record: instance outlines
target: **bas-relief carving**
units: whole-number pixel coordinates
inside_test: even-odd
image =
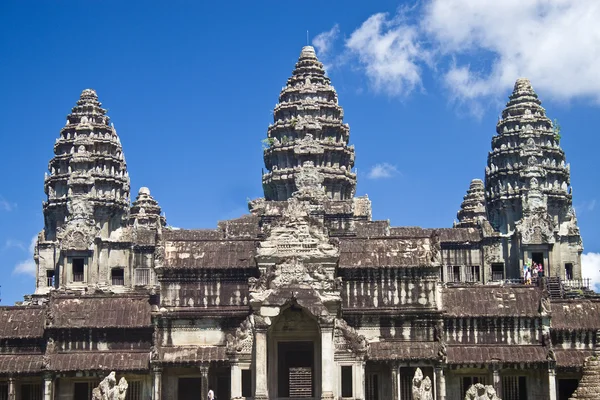
[[[357,356],[363,356],[367,353],[369,348],[369,344],[367,340],[364,335],[360,335],[355,329],[348,325],[344,319],[340,318],[336,318],[335,322],[336,338],[343,339],[339,345],[343,345],[353,353]]]
[[[496,394],[495,389],[490,385],[484,385],[480,383],[472,385],[467,391],[465,395],[465,400],[501,400]]]
[[[88,250],[92,244],[99,230],[99,228],[90,220],[83,220],[79,219],[68,222],[65,226],[57,229],[57,238],[60,244],[60,247],[64,250]]]
[[[297,140],[294,149],[294,154],[298,155],[317,154],[323,154],[324,152],[323,146],[317,141],[314,139],[312,134],[306,134],[304,138]]]
[[[423,377],[423,374],[420,368],[417,368],[414,376],[412,382],[412,400],[433,400],[432,383],[429,377]]]
[[[517,223],[517,229],[521,236],[521,240],[523,244],[536,244],[553,243],[555,242],[554,231],[554,225],[547,213],[543,211],[539,211],[531,213],[524,216],[524,218]]]
[[[102,380],[97,388],[93,389],[92,394],[92,400],[125,400],[128,384],[125,378],[121,377],[118,384],[117,383],[114,370],[106,377]]]
[[[227,334],[226,339],[226,350],[228,354],[250,354],[252,350],[253,342],[253,326],[251,317],[247,317],[235,331],[233,334]]]

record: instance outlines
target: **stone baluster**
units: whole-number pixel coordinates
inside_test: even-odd
[[[268,394],[267,373],[267,332],[266,327],[260,328],[257,326],[255,330],[254,345],[255,354],[254,357],[254,380],[255,378],[254,387],[255,389],[254,400],[268,400],[269,398]]]
[[[393,363],[391,367],[391,371],[392,393],[392,400],[399,400],[400,392],[399,368],[397,363]]]
[[[53,400],[53,379],[51,375],[49,374],[45,374],[44,377],[44,391],[43,396],[44,394],[44,400]]]
[[[201,379],[201,399],[206,398],[209,388],[208,371],[209,367],[204,365],[200,367]]]
[[[493,362],[493,386],[495,390],[498,397],[501,398],[503,397],[502,389],[502,385],[500,373],[500,367],[497,362]]]
[[[8,385],[8,400],[16,400],[16,387],[14,377],[10,376],[9,378]]]
[[[153,393],[152,400],[161,400],[162,396],[162,372],[161,368],[157,367],[153,367]]]
[[[440,366],[439,366],[435,368],[436,386],[436,399],[439,400],[446,400],[446,385],[444,372],[442,367]]]
[[[241,373],[240,367],[237,361],[232,361],[231,366],[231,383],[230,381],[231,389],[231,396],[232,400],[235,399],[242,399]]]
[[[554,367],[554,365],[550,365],[549,368],[548,372],[549,386],[549,395],[548,399],[551,400],[557,400],[557,396],[556,377],[556,371]],[[556,363],[552,363],[550,364],[554,364]]]
[[[334,375],[336,370],[334,362],[333,324],[320,325],[321,326],[321,332],[322,364],[321,368],[322,372],[322,380],[321,378],[322,388],[321,399],[334,400],[334,384],[336,381]]]
[[[355,370],[355,374],[356,384],[354,385],[355,391],[355,398],[361,400],[365,399],[365,363],[366,362],[362,361],[356,365]]]

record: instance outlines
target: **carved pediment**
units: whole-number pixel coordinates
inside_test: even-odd
[[[333,260],[339,256],[339,249],[331,244],[326,229],[322,223],[310,218],[307,204],[292,198],[289,203],[286,211],[280,220],[272,224],[267,233],[267,239],[260,243],[257,253],[257,260],[260,261],[293,259],[303,261],[329,259]]]
[[[517,223],[517,229],[521,236],[522,244],[542,244],[553,243],[555,242],[554,233],[554,225],[547,213],[543,212],[536,212],[525,215],[523,219]]]
[[[77,250],[79,251],[88,250],[91,246],[98,230],[94,224],[87,220],[77,220],[69,222],[64,228],[59,228],[57,231],[57,238],[59,241],[61,249],[66,250]]]

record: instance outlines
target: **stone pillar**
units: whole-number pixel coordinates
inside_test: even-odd
[[[201,394],[200,398],[203,399],[207,397],[208,392],[209,388],[208,373],[208,366],[202,366],[200,367],[201,379]]]
[[[504,397],[502,395],[502,383],[500,373],[500,369],[498,365],[494,365],[493,368],[493,386],[495,390],[498,397],[500,398]]]
[[[355,365],[355,374],[356,384],[354,385],[355,391],[354,397],[358,400],[365,400],[365,364],[363,360]]]
[[[548,371],[549,385],[548,384],[549,390],[548,399],[551,400],[557,400],[557,394],[556,377],[556,373],[555,369],[551,366]]]
[[[436,399],[439,400],[446,400],[446,385],[444,372],[442,367],[440,366],[435,368],[436,386]]]
[[[12,377],[9,377],[8,386],[8,400],[16,400],[16,387],[14,377],[10,376]]]
[[[392,363],[391,368],[391,372],[392,394],[392,400],[399,400],[400,392],[399,383],[400,385],[399,376],[399,368],[397,364],[396,363]]]
[[[162,371],[159,367],[154,367],[153,372],[153,392],[152,400],[161,400],[162,394]]]
[[[231,399],[242,399],[241,374],[241,370],[239,364],[236,362],[231,362],[231,383],[230,381],[231,388]]]
[[[256,327],[255,331],[254,344],[254,400],[269,400],[268,389],[267,358],[267,333],[266,328],[260,328]]]
[[[335,377],[336,371],[334,360],[333,326],[325,326],[321,325],[321,348],[322,352],[321,361],[321,385],[322,389],[321,394],[321,399],[334,400],[334,386],[336,381]]]
[[[47,374],[45,375],[44,376],[44,400],[52,400],[53,398],[53,379],[51,375]]]

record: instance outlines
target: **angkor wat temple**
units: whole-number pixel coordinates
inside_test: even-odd
[[[453,228],[392,227],[387,221],[373,221],[368,197],[355,197],[354,147],[349,145],[349,131],[336,92],[311,46],[304,47],[290,79],[282,90],[264,144],[264,197],[249,202],[249,213],[241,218],[219,222],[216,229],[189,230],[169,227],[158,203],[144,187],[131,204],[129,179],[121,143],[94,90],[84,90],[57,138],[45,181],[44,226],[36,244],[37,290],[20,305],[0,308],[0,399],[85,400],[108,372],[115,371],[129,382],[127,399],[182,400],[204,398],[210,387],[219,399],[314,399],[409,400],[417,367],[430,380],[434,399],[462,399],[472,383],[492,385],[503,400],[569,399],[583,375],[584,360],[598,351],[600,328],[600,300],[581,279],[582,242],[572,204],[570,172],[557,132],[528,80],[519,78],[498,123],[485,169],[485,180],[472,180]],[[527,285],[523,280],[523,265],[531,261],[543,265],[543,273]]]

